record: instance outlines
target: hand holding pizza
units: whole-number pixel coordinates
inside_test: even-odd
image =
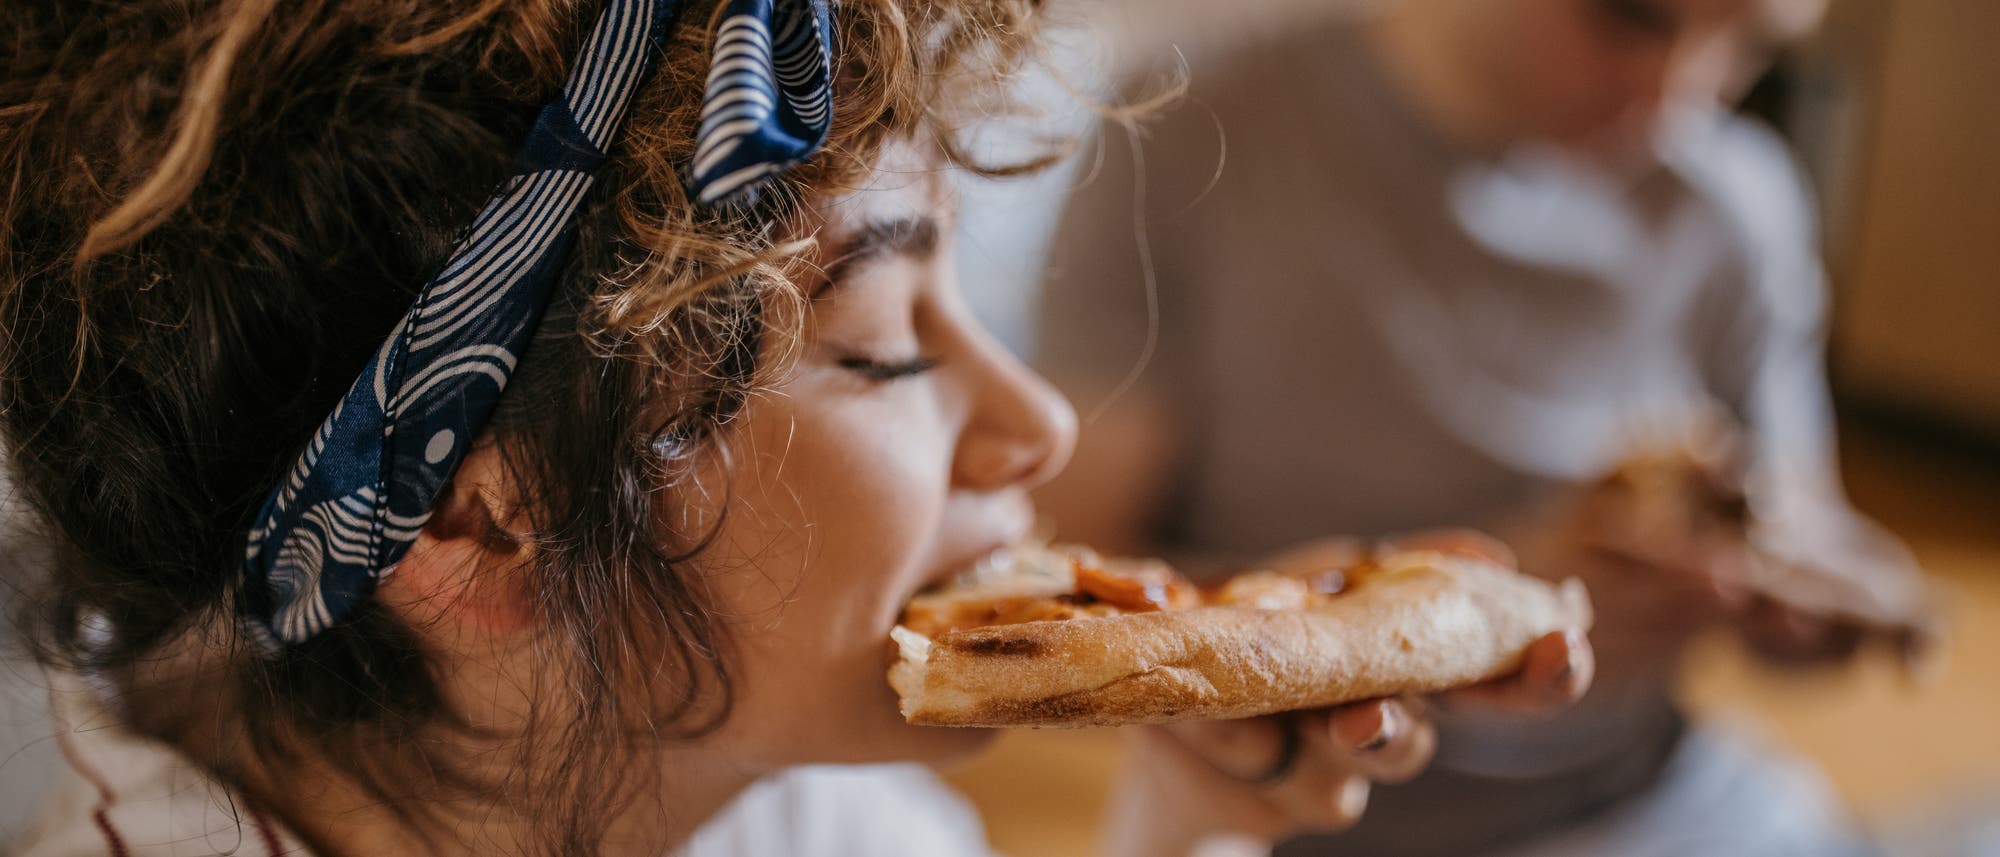
[[[1405,695],[1317,710],[1230,721],[1195,721],[1128,729],[1128,763],[1112,807],[1106,853],[1120,857],[1158,857],[1194,854],[1267,853],[1271,843],[1290,835],[1345,828],[1361,818],[1374,783],[1399,783],[1414,777],[1428,765],[1436,744],[1429,697]],[[1521,669],[1513,675],[1440,695],[1456,707],[1523,713],[1551,712],[1579,698],[1589,685],[1594,669],[1593,655],[1580,629],[1548,633],[1530,646]]]
[[[1440,694],[1466,706],[1516,713],[1550,711],[1581,696],[1595,669],[1586,636],[1592,610],[1579,584],[1554,585],[1517,573],[1505,548],[1478,534],[1443,532],[1376,544],[1334,539],[1283,555],[1264,567],[1199,588],[1157,561],[1105,559],[1083,548],[1021,548],[1004,552],[907,604],[894,635],[896,658],[889,677],[910,723],[941,726],[1131,726],[1131,763],[1115,804],[1110,850],[1129,855],[1197,854],[1196,845],[1217,835],[1248,838],[1253,847],[1285,834],[1347,826],[1361,814],[1372,783],[1407,780],[1428,764],[1436,742],[1424,694]]]

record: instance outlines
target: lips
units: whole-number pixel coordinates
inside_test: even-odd
[[[975,573],[981,568],[992,564],[1014,547],[1023,543],[1027,539],[1025,535],[1002,542],[991,543],[980,551],[966,555],[958,561],[946,565],[927,578],[917,592],[926,592],[939,588],[968,573]]]
[[[973,572],[984,564],[994,562],[1012,548],[1027,539],[1024,531],[1019,537],[987,542],[980,549],[955,555],[955,560],[943,564],[910,592],[904,594],[894,619],[897,624],[905,620],[903,613],[908,603],[926,594],[939,590],[965,574]],[[891,667],[900,659],[898,646],[890,640],[883,648],[884,664]]]
[[[1006,493],[957,497],[951,510],[965,526],[953,527],[948,524],[940,541],[942,560],[926,576],[919,589],[932,589],[975,567],[995,554],[1030,540],[1037,521],[1032,506],[1023,493]],[[961,539],[951,538],[954,530],[970,537]]]

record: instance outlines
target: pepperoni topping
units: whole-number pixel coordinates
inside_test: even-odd
[[[1492,562],[1511,569],[1518,567],[1511,548],[1498,540],[1473,530],[1458,529],[1425,531],[1400,537],[1385,543],[1384,551],[1428,550],[1448,555],[1460,556]]]
[[[1066,596],[1051,597],[1024,595],[987,599],[971,599],[949,602],[936,599],[914,602],[904,611],[899,623],[926,636],[935,637],[948,632],[995,625],[1006,625],[1049,620],[1066,620],[1089,616],[1109,615],[1116,611],[1091,599]]]
[[[1075,564],[1076,591],[1113,607],[1138,612],[1187,608],[1198,605],[1199,597],[1192,586],[1161,566],[1143,566],[1128,573],[1116,574],[1078,560]]]
[[[1306,577],[1281,574],[1269,571],[1253,571],[1231,577],[1216,590],[1211,599],[1213,603],[1262,609],[1295,609],[1305,606],[1313,590]]]

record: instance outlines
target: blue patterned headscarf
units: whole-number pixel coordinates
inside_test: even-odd
[[[559,97],[544,107],[520,152],[518,170],[495,193],[361,375],[319,428],[283,483],[270,493],[247,538],[241,597],[246,626],[273,650],[305,641],[348,616],[394,568],[417,537],[502,393],[542,314],[575,232],[574,221],[626,113],[677,18],[677,0],[607,0]],[[831,0],[728,0],[716,38],[694,164],[689,165],[690,191],[703,205],[748,201],[761,183],[808,159],[824,144],[831,122]]]

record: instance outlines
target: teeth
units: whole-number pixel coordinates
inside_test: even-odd
[[[975,564],[975,568],[983,573],[989,573],[994,570],[1004,568],[1011,564],[1014,551],[1010,548],[1004,547],[995,550],[983,557]]]
[[[927,659],[932,644],[929,638],[900,624],[892,628],[891,637],[897,646],[901,657],[905,659],[920,662]]]
[[[1014,552],[1012,548],[1003,547],[984,556],[974,563],[971,568],[959,575],[959,582],[963,585],[975,585],[983,581],[1011,573],[1014,565]]]
[[[982,557],[956,576],[954,582],[957,587],[965,589],[978,588],[997,583],[1010,588],[1026,584],[1037,590],[1053,588],[1058,590],[1072,584],[1073,574],[1070,555],[1060,550],[1053,550],[1038,544],[1020,544],[1000,548]]]

